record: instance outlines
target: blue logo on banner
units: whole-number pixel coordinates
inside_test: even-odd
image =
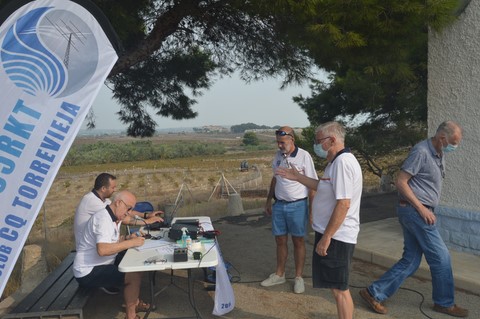
[[[63,10],[54,10],[50,7],[42,7],[30,11],[16,21],[9,29],[1,46],[1,55],[2,65],[7,75],[14,84],[28,94],[39,97],[45,95],[53,97],[62,97],[67,96],[79,90],[90,80],[96,69],[98,62],[98,46],[92,31],[84,21],[71,12]]]

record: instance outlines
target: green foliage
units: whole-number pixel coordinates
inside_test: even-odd
[[[115,76],[108,80],[115,85],[114,97],[124,106],[118,113],[122,122],[129,125],[126,133],[131,136],[152,136],[155,131],[156,124],[147,112],[147,107],[150,106],[158,110],[156,115],[169,116],[173,119],[188,119],[196,117],[197,113],[190,108],[197,102],[185,93],[188,88],[194,96],[199,95],[201,89],[207,89],[211,86],[210,77],[216,66],[209,55],[201,52],[197,47],[188,52],[175,51],[165,55],[151,57],[133,67],[129,71]]]
[[[234,133],[243,133],[247,130],[260,129],[271,129],[272,127],[264,125],[258,125],[250,122],[248,123],[243,123],[238,125],[234,125],[230,127],[230,131]]]
[[[320,2],[317,7],[319,15],[310,24],[307,38],[299,40],[309,47],[317,64],[331,72],[331,83],[312,82],[312,94],[311,98],[296,97],[295,101],[307,112],[311,123],[316,124],[342,117],[354,116],[364,113],[367,124],[374,123],[376,127],[386,127],[398,122],[402,124],[426,121],[427,56],[428,26],[441,27],[452,21],[458,1],[425,2],[421,1],[386,2],[381,0],[349,1],[330,0]]]
[[[314,154],[313,147],[315,135],[315,131],[316,127],[310,126],[308,127],[303,129],[300,136],[297,133],[295,139],[295,144],[305,150],[309,152],[310,154]]]
[[[127,131],[130,136],[152,136],[157,125],[148,111],[152,109],[156,114],[175,119],[189,119],[197,116],[192,107],[196,102],[195,97],[201,95],[217,79],[237,71],[246,82],[271,77],[282,77],[285,85],[304,81],[310,77],[313,64],[331,73],[330,83],[312,82],[312,97],[296,97],[295,101],[305,110],[312,125],[339,118],[349,119],[363,114],[365,130],[395,126],[404,128],[425,125],[427,81],[427,44],[429,28],[440,29],[455,19],[455,13],[464,8],[468,0],[427,1],[423,0],[392,1],[376,0],[264,0],[260,1],[226,0],[155,1],[151,0],[92,0],[105,14],[118,34],[125,49],[106,81],[113,87],[114,97],[123,105],[118,113],[120,120],[129,126]],[[0,8],[15,1],[0,0]]]
[[[126,50],[114,67],[107,81],[112,85],[115,98],[123,105],[118,115],[123,123],[129,124],[128,134],[132,136],[152,136],[157,126],[146,109],[151,108],[159,115],[176,119],[192,119],[198,114],[191,109],[196,102],[194,98],[210,87],[214,78],[229,75],[236,70],[246,82],[272,76],[282,76],[286,83],[299,82],[310,74],[311,60],[305,54],[304,50],[289,43],[277,27],[277,22],[292,16],[290,13],[300,14],[299,6],[293,1],[287,0],[250,1],[238,0],[149,1],[115,0],[117,1],[92,0],[101,8],[116,30]]]
[[[313,80],[311,85],[312,93],[310,97],[297,96],[293,99],[307,114],[311,124],[315,125],[333,120],[341,120],[352,129],[347,140],[367,162],[374,173],[380,175],[385,169],[374,164],[375,158],[412,144],[425,136],[427,112],[427,84],[428,28],[441,29],[456,19],[454,13],[460,2],[456,0],[440,1],[422,1],[418,0],[402,1],[364,0],[351,1],[341,0],[317,1],[316,12],[309,20],[301,22],[306,28],[306,36],[294,41],[308,47],[316,63],[330,72],[329,84]]]
[[[246,132],[243,137],[243,144],[246,145],[250,145],[255,146],[260,144],[259,140],[257,136],[254,132]]]
[[[119,113],[122,122],[129,124],[128,134],[134,136],[151,136],[157,126],[146,110],[151,106],[157,114],[177,119],[192,118],[198,115],[191,108],[196,102],[186,91],[195,97],[209,88],[214,77],[238,71],[244,80],[249,81],[272,76],[282,76],[285,84],[305,80],[313,63],[331,73],[331,83],[312,83],[312,98],[297,97],[296,101],[307,113],[312,125],[329,120],[353,117],[363,113],[366,125],[386,128],[399,123],[402,128],[424,123],[426,116],[427,43],[429,27],[440,29],[452,21],[461,1],[455,0],[438,1],[328,0],[274,0],[254,1],[236,0],[178,1],[118,0],[112,5],[111,1],[95,0],[112,22],[120,36],[127,50],[117,63],[108,80],[114,86],[114,94],[123,106]]]
[[[168,145],[155,145],[150,141],[135,141],[133,142],[124,144],[104,142],[100,142],[92,144],[84,144],[72,146],[63,163],[64,166],[70,166],[90,164],[98,164],[127,162],[165,159],[182,158],[196,156],[216,155],[225,153],[225,148],[223,144],[189,143],[183,143]]]

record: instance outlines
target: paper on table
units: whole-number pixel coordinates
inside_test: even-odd
[[[134,248],[139,251],[156,248],[160,249],[166,247],[173,252],[173,249],[176,244],[168,241],[162,240],[156,240],[148,239],[147,241],[146,239],[144,245],[137,247]]]
[[[177,247],[175,244],[171,243],[168,245],[166,245],[158,247],[156,249],[157,252],[162,255],[170,254],[173,255],[174,253],[174,248]]]

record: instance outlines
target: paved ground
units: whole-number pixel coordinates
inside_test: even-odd
[[[234,319],[268,319],[279,318],[332,319],[336,318],[336,306],[329,290],[312,289],[311,280],[311,257],[313,237],[310,233],[307,240],[307,257],[305,271],[306,293],[298,295],[293,293],[293,259],[289,259],[287,271],[287,283],[269,288],[260,287],[259,282],[266,278],[275,269],[275,246],[270,227],[270,219],[265,217],[260,210],[248,212],[240,216],[225,217],[214,222],[214,227],[222,232],[218,239],[225,260],[233,265],[230,269],[236,300],[235,309],[223,317]],[[452,318],[432,311],[431,292],[431,281],[419,278],[408,278],[401,290],[388,301],[389,314],[385,315],[375,314],[369,310],[358,295],[358,291],[382,274],[386,269],[355,258],[351,275],[351,290],[355,305],[355,319],[396,318],[433,318],[437,319]],[[377,250],[375,243],[387,242],[381,237],[376,237],[380,232],[382,236],[400,237],[389,217],[394,216],[395,194],[380,195],[363,199],[362,210],[362,222],[369,221],[369,223],[362,225],[362,229],[371,241],[367,243],[367,239],[363,239],[363,254],[368,248],[373,255]],[[169,272],[157,274],[157,287],[169,286],[156,299],[157,310],[148,318],[163,318],[192,316],[192,312],[185,292],[186,286],[185,272],[178,271],[173,278],[173,285]],[[121,319],[125,317],[119,296],[109,296],[97,291],[84,310],[84,319]],[[196,277],[195,296],[202,318],[218,318],[211,314],[213,307],[213,292],[206,289],[211,285],[204,282],[203,272],[199,270],[194,272]],[[480,318],[480,296],[460,289],[456,294],[456,303],[470,308],[470,318]],[[369,232],[370,225],[386,230],[386,234],[381,231]],[[146,280],[143,286],[142,297],[148,299]],[[395,253],[401,253],[396,243],[390,250]],[[480,283],[478,272],[473,271],[476,275]],[[383,259],[389,262],[388,258]]]

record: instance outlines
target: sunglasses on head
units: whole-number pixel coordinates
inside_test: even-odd
[[[275,133],[278,136],[285,136],[287,135],[293,137],[293,135],[285,131],[280,130],[276,130]]]

